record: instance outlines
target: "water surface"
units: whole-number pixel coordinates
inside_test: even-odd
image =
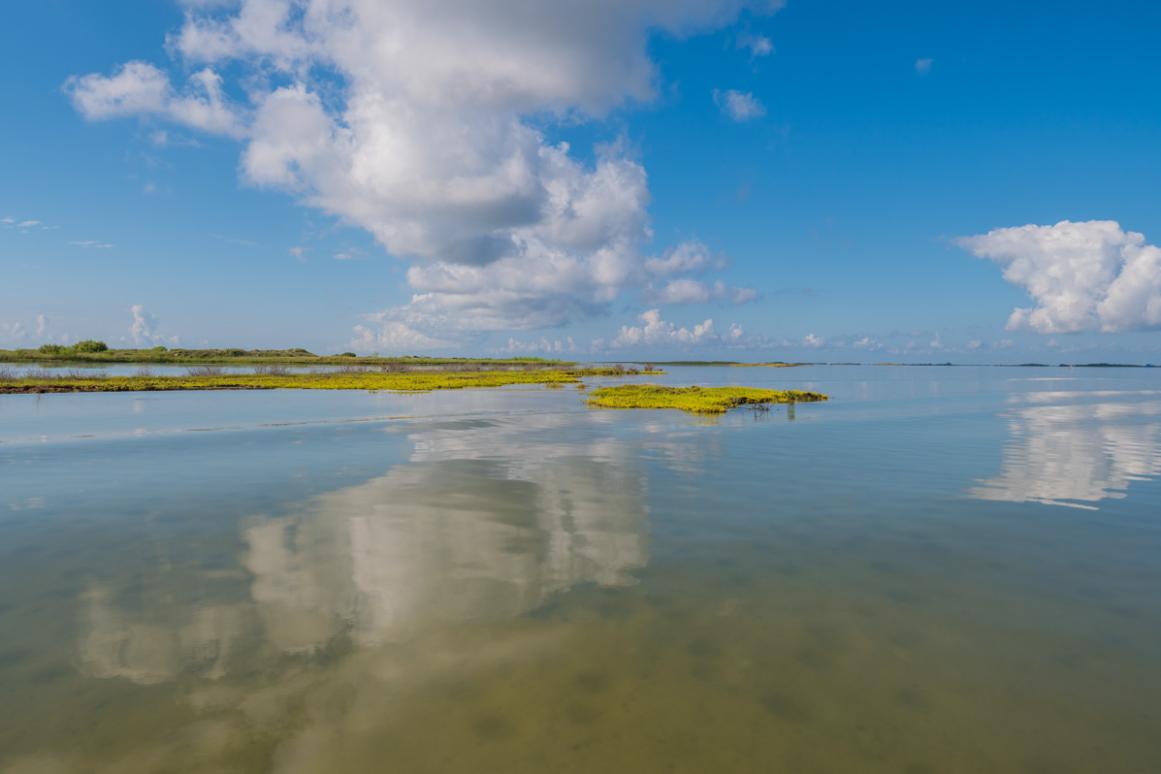
[[[0,772],[426,771],[1155,772],[1161,769],[1161,602],[1161,373],[1136,370],[813,367],[794,369],[669,368],[667,383],[740,383],[827,391],[833,402],[704,419],[675,412],[589,410],[580,391],[533,386],[409,395],[298,391],[0,396],[0,744]]]

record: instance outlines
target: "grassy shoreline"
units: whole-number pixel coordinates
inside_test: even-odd
[[[451,370],[396,372],[371,371],[308,373],[199,374],[181,376],[136,375],[132,376],[106,376],[71,373],[58,376],[44,375],[0,377],[0,394],[31,394],[101,392],[300,389],[323,390],[376,390],[410,392],[531,384],[558,386],[575,383],[586,377],[638,376],[643,371],[614,367],[595,368],[473,371]]]
[[[596,407],[622,409],[640,408],[663,409],[676,409],[699,414],[719,414],[743,405],[789,404],[803,402],[818,402],[828,400],[828,396],[821,393],[796,390],[775,390],[732,386],[724,387],[670,387],[647,384],[633,384],[599,388],[590,393],[588,404]]]
[[[295,367],[305,367],[321,365],[356,366],[429,366],[540,368],[574,366],[574,362],[534,357],[491,358],[400,356],[392,357],[358,356],[353,353],[318,355],[303,349],[265,350],[223,349],[169,349],[162,347],[150,349],[109,349],[101,342],[82,342],[70,347],[50,345],[36,349],[0,350],[0,363],[20,363],[93,365],[108,364],[175,365],[279,365]]]
[[[542,357],[423,357],[408,355],[397,357],[379,357],[367,355],[306,355],[286,354],[286,350],[273,350],[267,354],[261,354],[265,350],[225,350],[181,349],[155,353],[148,349],[110,349],[106,352],[88,353],[43,354],[34,349],[0,349],[0,363],[76,364],[80,366],[122,366],[136,364],[143,366],[442,366],[532,368],[564,367],[575,366],[575,361],[542,359]]]
[[[753,362],[755,363],[740,362],[731,364],[731,367],[746,368],[755,368],[759,367],[770,368],[789,368],[801,366],[805,364],[780,361],[772,361],[768,362]]]

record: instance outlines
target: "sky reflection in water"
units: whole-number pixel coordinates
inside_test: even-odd
[[[11,720],[0,733],[0,771],[479,771],[704,770],[885,771],[1147,771],[1159,766],[1152,697],[1161,693],[1158,537],[1161,404],[1152,373],[1034,376],[1010,369],[809,369],[792,372],[746,369],[744,382],[828,390],[834,403],[763,413],[735,412],[713,424],[677,413],[589,411],[576,390],[520,389],[412,396],[324,395],[187,395],[134,404],[130,396],[62,396],[0,405],[0,497],[3,561],[0,565],[0,708]],[[731,369],[672,369],[667,382],[739,382]]]

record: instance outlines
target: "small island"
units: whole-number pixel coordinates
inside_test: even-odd
[[[643,385],[627,385],[599,388],[590,393],[588,405],[605,408],[649,408],[676,409],[699,414],[719,414],[743,405],[791,404],[802,402],[818,402],[828,400],[828,396],[821,393],[797,390],[774,390],[732,386],[720,387],[672,387],[647,384]]]

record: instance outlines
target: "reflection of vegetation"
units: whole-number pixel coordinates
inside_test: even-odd
[[[352,364],[371,365],[410,365],[423,366],[440,365],[475,366],[528,366],[571,365],[567,362],[534,357],[522,357],[501,359],[403,356],[399,357],[359,357],[350,352],[328,356],[315,354],[300,348],[278,350],[229,348],[225,349],[170,349],[162,346],[146,349],[110,349],[103,341],[85,340],[71,346],[47,344],[37,349],[0,350],[0,362],[71,362],[176,364],[181,365],[205,363],[234,364],[275,364],[300,366]]]
[[[661,408],[678,409],[694,413],[709,414],[723,413],[732,408],[744,405],[763,405],[773,403],[817,402],[827,400],[828,396],[820,393],[796,390],[775,390],[740,387],[667,387],[655,385],[624,385],[597,389],[590,394],[589,405],[610,408]]]
[[[105,376],[76,370],[57,375],[39,371],[22,377],[0,373],[0,393],[111,392],[137,391],[300,389],[419,391],[528,384],[560,385],[578,382],[582,377],[636,375],[642,373],[635,369],[601,367],[597,368],[482,371],[446,370],[400,372],[374,371],[351,371],[333,372],[226,374],[212,366],[190,368],[186,376],[154,376],[147,373],[130,376]]]

